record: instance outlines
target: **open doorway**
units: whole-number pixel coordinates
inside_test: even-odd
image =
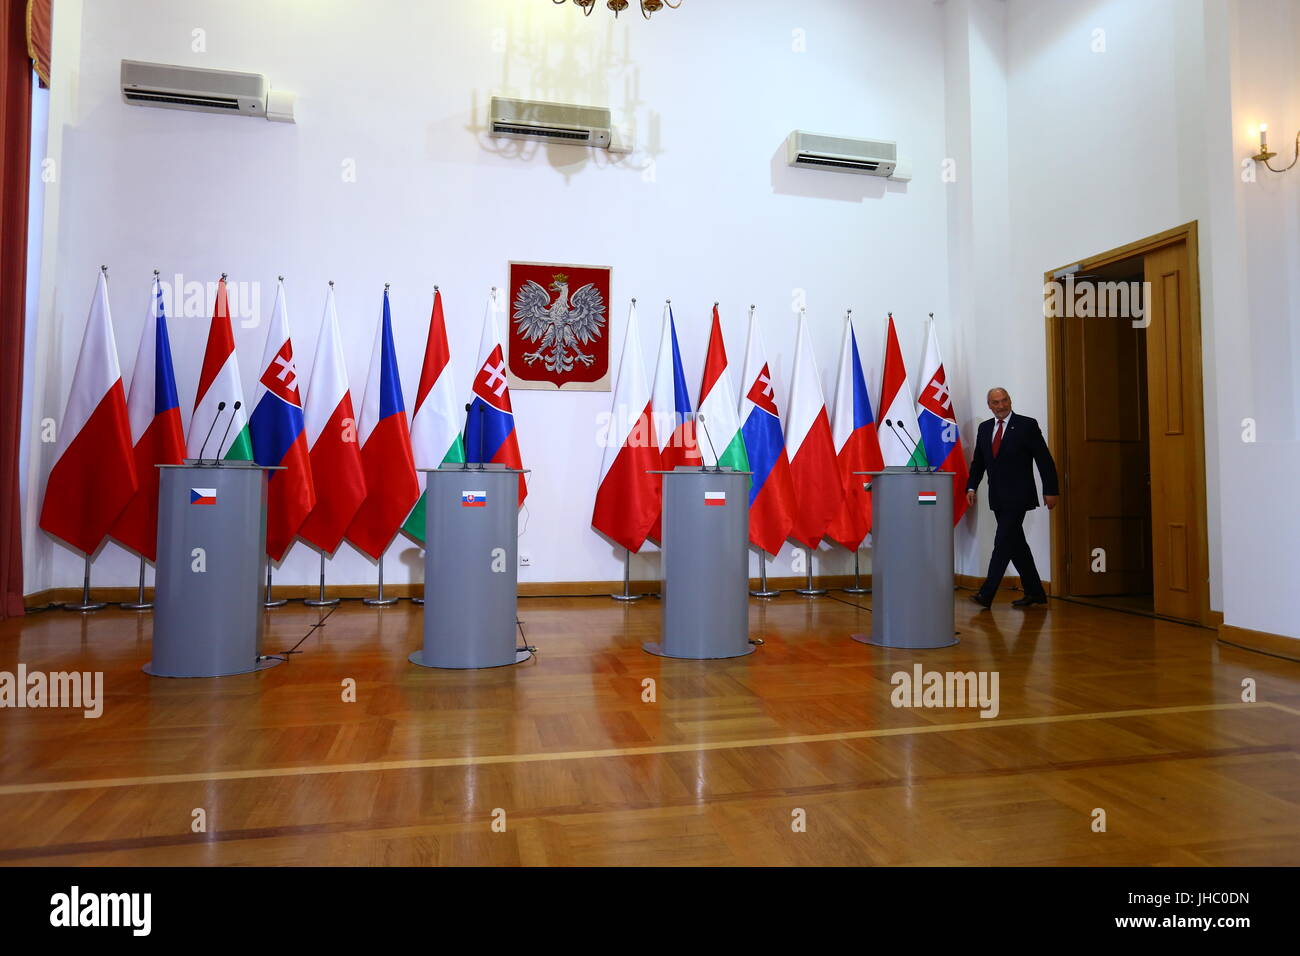
[[[1195,222],[1047,273],[1045,290],[1049,367],[1049,441],[1062,473],[1062,506],[1052,514],[1052,593],[1162,616],[1210,624],[1198,284]]]

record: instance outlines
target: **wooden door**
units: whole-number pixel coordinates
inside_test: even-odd
[[[1149,463],[1147,417],[1145,336],[1127,317],[1069,315],[1061,319],[1064,345],[1065,462],[1062,471],[1068,486],[1063,489],[1062,504],[1067,511],[1068,549],[1066,560],[1066,593],[1083,596],[1145,594],[1151,591]]]
[[[1147,339],[1148,409],[1150,440],[1154,609],[1156,613],[1191,620],[1201,619],[1203,600],[1208,591],[1208,572],[1199,489],[1203,480],[1203,446],[1199,365],[1200,347],[1199,317],[1193,307],[1189,277],[1188,244],[1184,241],[1165,246],[1144,255],[1145,275],[1149,290]]]

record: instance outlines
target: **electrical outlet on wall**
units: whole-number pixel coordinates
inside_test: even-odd
[[[523,568],[527,568],[531,566],[531,555],[520,551],[519,558],[519,566]]]

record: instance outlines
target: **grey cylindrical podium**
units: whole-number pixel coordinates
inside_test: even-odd
[[[882,472],[854,473],[855,480],[871,481],[873,558],[872,571],[872,635],[852,635],[855,641],[884,647],[918,649],[946,647],[959,643],[954,634],[953,584],[954,564],[953,537],[952,472],[915,471],[907,467],[893,467]]]
[[[459,669],[489,668],[526,661],[530,652],[518,649],[516,637],[519,481],[524,471],[489,464],[483,468],[454,466],[420,470],[426,472],[426,521],[423,648],[409,655],[410,662],[427,667]]]
[[[662,474],[663,528],[662,586],[663,602],[660,641],[643,643],[643,649],[653,654],[672,658],[711,659],[738,657],[754,652],[755,647],[749,643],[748,610],[748,503],[751,473],[701,468],[679,468]]]
[[[191,460],[181,465],[161,465],[152,660],[142,669],[153,676],[187,678],[227,676],[261,670],[281,662],[276,659],[259,660],[263,618],[263,592],[266,564],[267,471],[273,470],[252,462],[221,461],[198,464]]]

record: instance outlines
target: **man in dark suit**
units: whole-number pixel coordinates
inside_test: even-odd
[[[989,504],[996,517],[997,528],[986,580],[971,599],[985,608],[990,607],[1009,562],[1013,563],[1021,579],[1023,597],[1011,603],[1022,609],[1048,601],[1022,526],[1025,515],[1039,505],[1032,467],[1037,464],[1043,490],[1043,502],[1049,510],[1057,505],[1059,492],[1056,468],[1037,421],[1031,418],[1013,413],[1010,396],[1004,388],[993,388],[987,394],[988,407],[995,417],[979,424],[967,485],[967,501],[973,506],[981,479],[987,473],[989,480]]]

